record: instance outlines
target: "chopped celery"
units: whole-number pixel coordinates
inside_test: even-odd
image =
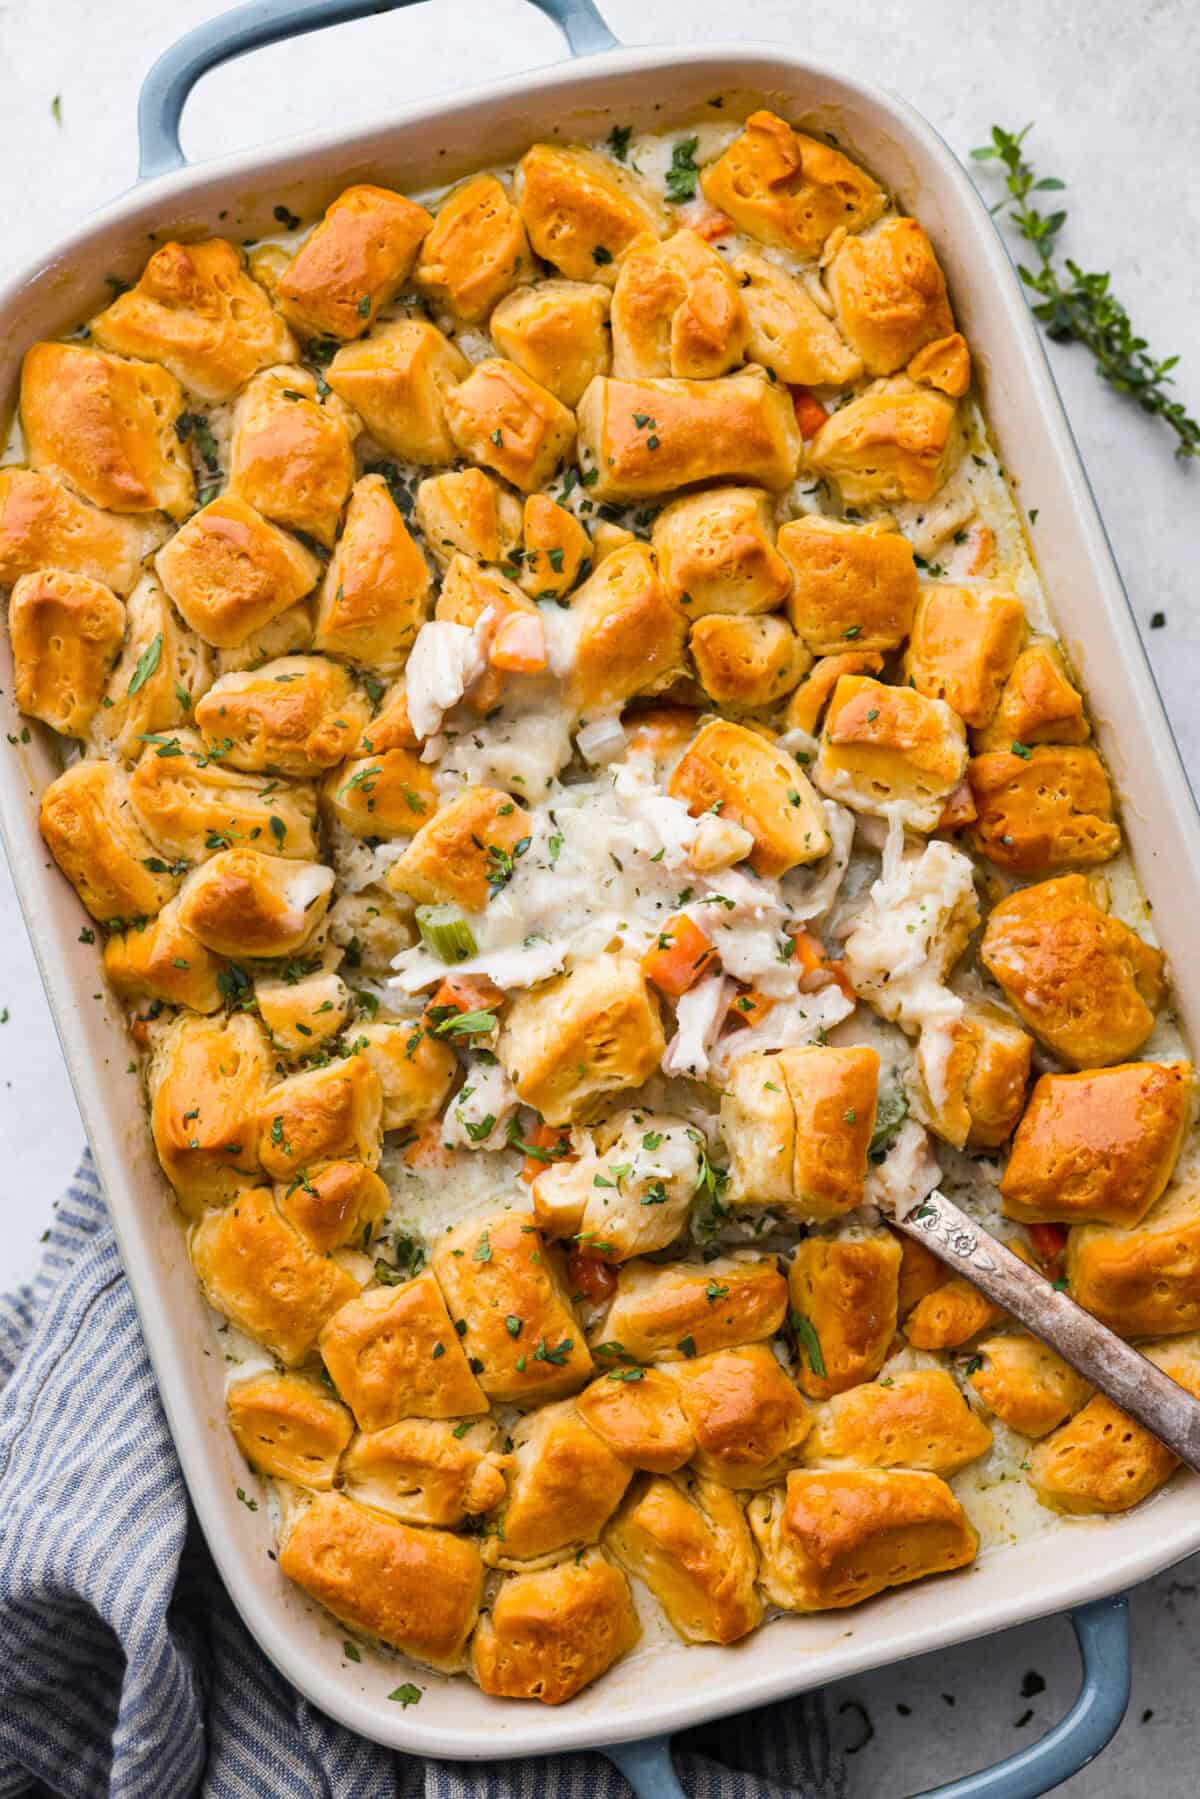
[[[464,961],[477,953],[477,944],[469,924],[459,908],[450,904],[417,906],[415,915],[422,941],[431,953],[444,963],[452,964]]]

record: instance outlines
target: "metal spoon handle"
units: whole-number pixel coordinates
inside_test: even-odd
[[[999,1242],[935,1188],[921,1204],[894,1222],[898,1229],[920,1242],[1018,1320],[1128,1414],[1139,1421],[1191,1468],[1200,1472],[1200,1404],[1186,1390]]]

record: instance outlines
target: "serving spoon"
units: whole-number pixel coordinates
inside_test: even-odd
[[[1200,1473],[1200,1401],[1011,1251],[935,1187],[924,1198],[888,1207],[890,1220],[898,1230],[929,1248],[938,1258],[967,1279],[1055,1351],[1094,1386],[1145,1427],[1191,1469]]]

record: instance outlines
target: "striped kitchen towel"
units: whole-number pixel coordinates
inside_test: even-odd
[[[427,1762],[390,1753],[346,1731],[309,1705],[260,1654],[223,1590],[193,1518],[93,1165],[86,1155],[48,1233],[41,1267],[33,1285],[0,1300],[0,1798],[47,1792],[71,1799],[186,1799],[580,1799],[628,1799],[624,1779],[598,1754],[498,1764]],[[784,1793],[836,1799],[845,1792],[845,1765],[833,1750],[819,1695],[696,1731],[680,1739],[677,1764],[689,1792],[701,1799],[783,1799]]]

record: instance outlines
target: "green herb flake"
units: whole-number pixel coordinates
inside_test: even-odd
[[[142,653],[139,658],[126,692],[126,697],[131,698],[139,691],[157,670],[160,664],[163,645],[163,635],[160,630]]]
[[[789,1320],[799,1346],[807,1358],[813,1374],[820,1378],[825,1378],[827,1372],[821,1345],[817,1332],[810,1319],[803,1314],[792,1310]]]
[[[666,197],[673,204],[680,204],[695,197],[699,175],[699,169],[693,158],[699,143],[698,135],[677,142],[673,147],[672,160],[666,176]]]

